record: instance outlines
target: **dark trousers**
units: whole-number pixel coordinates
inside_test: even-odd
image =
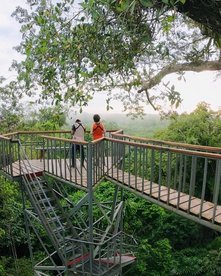
[[[81,164],[83,167],[84,163],[85,156],[84,152],[84,148],[83,145],[76,144],[72,144],[72,166],[75,167],[76,165],[76,159],[78,153],[79,155],[81,160]]]

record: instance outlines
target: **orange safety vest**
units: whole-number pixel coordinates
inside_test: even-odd
[[[103,137],[104,129],[103,125],[101,124],[103,123],[94,123],[93,125],[92,132],[93,140],[99,139]]]

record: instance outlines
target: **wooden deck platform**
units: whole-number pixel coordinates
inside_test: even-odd
[[[17,177],[25,174],[29,174],[36,173],[34,174],[39,175],[46,172],[63,180],[73,183],[74,186],[85,188],[87,189],[88,185],[87,166],[86,160],[83,167],[80,163],[80,160],[76,159],[76,167],[70,166],[70,159],[50,159],[45,161],[38,159],[33,159],[35,160],[24,161],[20,164],[18,160],[12,164],[12,168],[13,172],[12,173],[13,177]],[[107,166],[103,167],[99,166],[96,166],[93,175],[94,185],[102,179],[105,175],[107,171]],[[105,164],[108,164],[110,167],[111,161],[110,157],[105,157]],[[3,169],[7,172],[10,169],[8,165],[7,167]],[[19,169],[21,165],[21,170]]]
[[[167,187],[162,185],[161,186],[155,183],[151,183],[151,182],[140,177],[136,177],[133,175],[115,168],[107,175],[116,181],[122,184],[139,193],[153,198],[157,200],[193,215],[211,222],[214,217],[214,222],[220,224],[221,222],[221,206],[219,205],[216,206],[212,203],[207,201],[203,201],[200,199]]]
[[[112,179],[116,182],[130,189],[132,192],[135,191],[141,195],[145,195],[165,204],[168,205],[204,220],[214,223],[219,224],[221,223],[221,206],[217,204],[217,206],[212,203],[178,191],[172,188],[156,184],[158,183],[151,183],[150,181],[113,167],[111,169],[111,159],[107,158],[105,162],[108,164],[109,170],[108,172],[107,165],[103,171],[100,167],[95,167],[94,172],[94,185],[106,176]],[[75,186],[87,189],[88,185],[87,172],[87,162],[84,167],[80,166],[80,162],[78,159],[76,168],[70,167],[70,159],[58,159],[54,160],[52,159],[44,162],[40,160],[33,160],[27,161],[21,164],[23,174],[27,173],[32,173],[39,174],[45,171],[55,176],[71,183]],[[12,164],[14,178],[15,177],[21,175],[19,168],[20,165],[18,161]]]
[[[69,160],[62,159],[50,160],[44,162],[38,159],[33,160],[25,161],[20,164],[19,163],[19,161],[13,163],[12,166],[13,172],[13,176],[16,177],[21,176],[25,174],[30,174],[35,173],[37,176],[45,171],[53,175],[66,180],[72,182],[76,185],[82,186],[86,188],[87,186],[87,164],[85,164],[85,167],[80,166],[79,162],[76,163],[76,168],[72,167],[69,166]],[[20,166],[21,164],[21,172],[20,170]],[[7,168],[5,168],[6,170],[7,172]]]

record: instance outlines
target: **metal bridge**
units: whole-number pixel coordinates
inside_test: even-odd
[[[26,228],[28,235],[31,229],[35,232],[46,254],[44,259],[35,263],[33,255],[30,236],[29,240],[30,254],[33,259],[35,275],[49,275],[52,271],[58,275],[122,275],[122,268],[136,261],[133,253],[136,243],[132,237],[123,232],[122,225],[123,206],[122,191],[125,189],[147,200],[210,228],[221,232],[221,193],[220,189],[221,175],[221,148],[202,146],[140,138],[124,135],[122,130],[117,131],[109,131],[107,137],[91,142],[81,142],[80,152],[76,152],[75,142],[70,140],[70,131],[27,132],[18,132],[0,135],[0,166],[2,174],[19,182],[22,190]],[[106,179],[115,184],[115,190],[111,202],[99,202],[94,192],[98,185]],[[76,202],[71,199],[70,193],[80,189],[85,191],[85,195]],[[44,229],[51,244],[48,248],[48,241],[41,236],[40,228],[35,226],[38,222]],[[83,166],[82,164],[83,150],[85,158]],[[73,164],[72,151],[76,157]],[[26,203],[28,199],[31,204]]]

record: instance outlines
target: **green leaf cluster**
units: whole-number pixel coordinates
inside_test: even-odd
[[[18,72],[19,94],[26,94],[31,97],[37,90],[39,95],[38,104],[48,101],[55,106],[62,102],[68,105],[79,107],[81,112],[95,94],[101,91],[110,92],[107,98],[121,100],[126,111],[131,115],[137,114],[142,116],[144,112],[144,106],[149,104],[158,110],[162,109],[164,99],[168,99],[173,108],[177,108],[181,101],[179,93],[172,86],[169,91],[156,93],[154,90],[148,98],[144,93],[136,93],[147,83],[151,82],[154,76],[162,69],[171,64],[182,64],[186,61],[205,61],[218,58],[219,54],[217,47],[220,39],[216,39],[217,44],[213,43],[214,37],[209,40],[200,33],[198,25],[192,23],[190,28],[190,20],[178,13],[182,8],[186,8],[186,0],[129,0],[111,1],[107,0],[83,1],[65,0],[61,1],[28,1],[30,9],[18,7],[13,15],[21,25],[22,41],[16,49],[25,57],[21,62],[13,62],[12,68]],[[112,108],[108,99],[106,104],[107,109]],[[14,95],[18,93],[16,88]],[[114,97],[109,97],[110,93]]]
[[[13,245],[25,243],[25,237],[22,206],[21,201],[18,184],[5,180],[1,175],[0,180],[0,218],[1,216],[0,225],[0,234],[1,232],[0,239],[1,243],[0,248],[8,247],[9,249],[11,245]]]
[[[174,141],[186,143],[191,144],[209,146],[214,146],[221,147],[221,118],[220,111],[214,112],[216,111],[211,110],[210,106],[202,101],[197,107],[194,111],[189,114],[185,113],[177,116],[173,116],[172,119],[171,124],[165,129],[156,133],[155,136],[156,138],[167,141]]]

